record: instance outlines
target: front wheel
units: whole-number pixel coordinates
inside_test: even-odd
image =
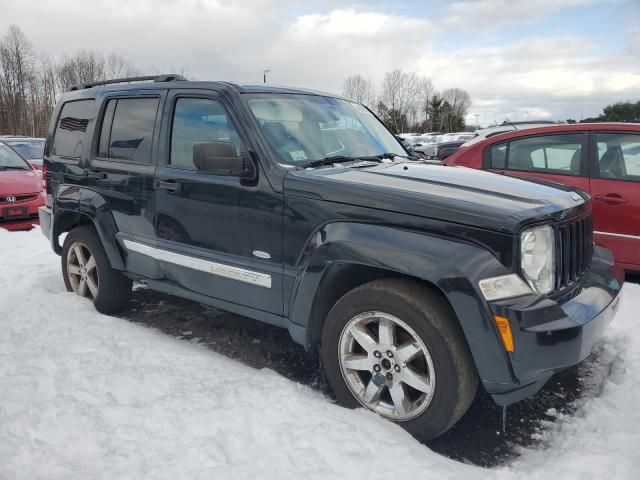
[[[63,277],[67,290],[92,300],[97,310],[106,314],[115,313],[126,307],[131,295],[132,281],[120,272],[112,268],[96,231],[90,226],[81,226],[72,230],[65,239],[61,253]]]
[[[326,376],[340,402],[349,407],[362,406],[400,424],[420,440],[428,440],[439,435],[451,427],[467,410],[476,393],[478,378],[466,342],[451,308],[439,295],[419,284],[403,279],[385,279],[368,283],[349,292],[337,302],[329,314],[323,332],[322,355]]]

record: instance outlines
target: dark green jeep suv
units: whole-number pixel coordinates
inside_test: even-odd
[[[480,384],[502,406],[535,394],[554,373],[586,358],[617,310],[623,277],[607,251],[593,245],[590,199],[580,192],[469,169],[426,164],[412,158],[396,138],[365,106],[336,96],[292,88],[217,82],[193,82],[172,74],[157,77],[130,78],[78,86],[62,96],[52,118],[44,155],[44,174],[47,184],[47,206],[40,209],[41,228],[62,260],[62,274],[68,290],[92,300],[99,312],[112,313],[127,307],[133,281],[143,282],[153,289],[204,303],[289,329],[292,338],[309,349],[320,349],[323,368],[338,400],[348,407],[362,406],[400,424],[422,440],[444,433],[466,412]]]

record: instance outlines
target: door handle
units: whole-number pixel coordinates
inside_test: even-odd
[[[593,198],[598,201],[602,201],[608,203],[618,204],[627,203],[628,199],[621,196],[617,194],[608,194],[606,195],[595,195]]]
[[[178,182],[174,180],[160,181],[162,180],[154,180],[153,184],[154,188],[166,190],[170,192],[176,192],[181,190],[182,185]]]
[[[99,179],[106,179],[107,177],[107,173],[96,170],[91,170],[86,172],[86,176],[90,178]]]

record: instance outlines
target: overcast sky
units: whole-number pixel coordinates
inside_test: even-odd
[[[621,100],[640,100],[640,0],[467,0],[452,2],[426,0],[342,2],[338,1],[240,0],[0,0],[0,28],[4,33],[10,24],[19,24],[37,50],[57,56],[83,49],[120,54],[139,66],[165,72],[183,69],[198,79],[261,81],[263,69],[270,68],[269,82],[300,86],[340,93],[344,78],[358,72],[379,85],[385,72],[397,68],[427,75],[438,89],[458,87],[468,90],[473,101],[468,120],[475,123],[474,114],[479,114],[481,125],[504,120],[543,119],[561,120],[597,115],[604,105]]]

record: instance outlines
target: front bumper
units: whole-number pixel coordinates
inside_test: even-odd
[[[498,405],[507,405],[528,397],[536,393],[554,373],[579,363],[588,356],[614,317],[621,303],[621,289],[624,282],[624,272],[614,264],[611,256],[607,250],[596,247],[591,268],[583,280],[578,294],[567,299],[532,298],[531,296],[491,303],[492,314],[508,318],[514,335],[515,351],[508,354],[515,380],[514,384],[484,384],[487,390]]]
[[[38,210],[40,206],[44,204],[44,197],[38,193],[36,198],[30,200],[9,205],[5,204],[0,205],[0,228],[11,231],[28,230],[38,223]]]

